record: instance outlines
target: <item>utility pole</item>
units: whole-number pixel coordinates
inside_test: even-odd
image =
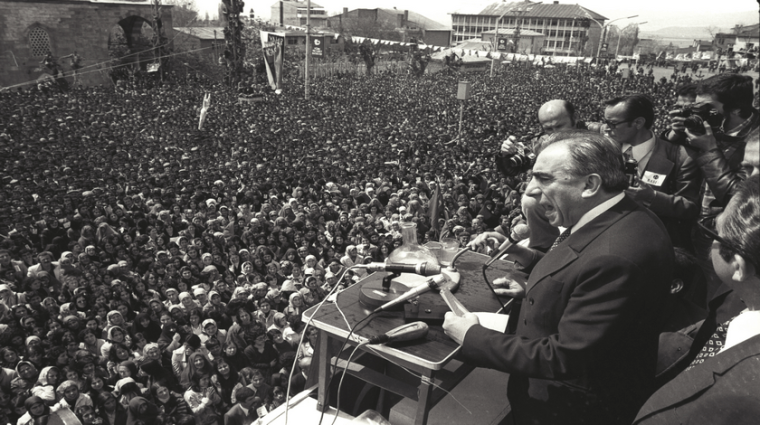
[[[160,79],[163,83],[163,70],[162,61],[163,53],[165,50],[164,44],[166,40],[164,36],[163,27],[161,16],[161,0],[153,0],[152,3],[153,19],[152,23],[153,35],[152,40],[154,60],[158,65],[158,70]]]
[[[309,100],[310,96],[310,86],[309,65],[311,53],[310,45],[311,41],[310,34],[310,17],[311,1],[307,0],[307,10],[306,33],[305,60],[304,70],[305,72],[304,80],[305,90],[305,100]]]

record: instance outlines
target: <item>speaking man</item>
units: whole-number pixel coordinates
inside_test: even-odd
[[[508,396],[516,424],[629,424],[653,389],[662,303],[669,288],[673,266],[673,249],[665,228],[656,216],[626,196],[627,182],[619,147],[603,135],[582,131],[572,131],[553,134],[538,155],[526,193],[542,206],[550,224],[566,228],[546,254],[531,250],[534,260],[527,265],[530,275],[522,290],[523,304],[519,314],[510,317],[509,329],[515,329],[514,334],[505,334],[481,327],[474,313],[459,317],[447,312],[443,330],[462,346],[460,357],[467,363],[510,373]],[[483,244],[489,235],[474,239],[471,245]]]

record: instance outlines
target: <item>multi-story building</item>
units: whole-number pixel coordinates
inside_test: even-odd
[[[577,4],[560,4],[558,0],[551,3],[539,3],[528,1],[521,2],[494,3],[479,11],[462,10],[452,13],[453,42],[457,44],[463,41],[481,37],[483,33],[495,30],[499,20],[499,29],[513,29],[530,30],[544,35],[543,45],[540,52],[531,52],[553,55],[569,56],[580,55],[590,56],[595,55],[601,39],[604,22],[607,18]]]
[[[281,26],[287,25],[300,26],[305,26],[307,19],[307,12],[309,9],[305,0],[280,0],[271,5],[271,12],[270,21]],[[327,12],[324,7],[319,5],[315,2],[311,2],[310,9],[310,23],[311,27],[321,27],[326,25],[327,17]]]

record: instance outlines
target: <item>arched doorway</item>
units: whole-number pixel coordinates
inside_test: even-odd
[[[137,16],[130,16],[120,21],[109,30],[108,45],[109,55],[114,61],[114,65],[124,65],[131,64],[145,70],[146,64],[154,60],[153,47],[153,39],[154,33],[151,24],[144,18]]]

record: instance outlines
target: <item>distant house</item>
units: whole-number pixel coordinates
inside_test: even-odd
[[[359,36],[400,41],[407,41],[413,37],[422,40],[428,44],[438,46],[450,46],[451,30],[445,25],[435,21],[413,11],[381,8],[371,9],[359,9],[349,10],[344,7],[342,13],[327,18],[327,25],[331,30]]]
[[[178,33],[174,41],[175,47],[188,51],[198,52],[197,54],[203,56],[207,56],[215,60],[215,56],[219,55],[224,49],[225,42],[224,37],[224,27],[177,27],[173,29]]]
[[[720,49],[721,54],[726,54],[731,53],[746,56],[746,54],[757,56],[758,52],[758,46],[760,46],[760,24],[744,26],[738,28],[735,32],[729,33],[718,33],[713,40],[712,44],[715,49]]]
[[[305,26],[307,22],[307,11],[311,10],[309,18],[311,27],[321,27],[326,26],[327,16],[327,12],[324,7],[312,1],[309,8],[306,1],[290,0],[281,0],[272,4],[270,10],[271,14],[270,21],[281,26],[289,25],[300,26]]]

